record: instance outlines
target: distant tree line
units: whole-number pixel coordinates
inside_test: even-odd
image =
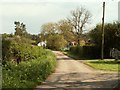
[[[115,22],[111,23],[106,23],[104,27],[105,39],[104,37],[105,42],[104,47],[105,57],[110,57],[110,51],[112,48],[116,48],[116,49],[120,50],[120,23],[118,22]],[[101,31],[102,25],[100,24],[98,24],[94,29],[89,32],[89,35],[94,44],[99,48],[101,48],[102,33],[102,29]]]
[[[96,25],[96,27],[88,32],[89,33],[83,33],[85,29],[86,25],[88,25],[90,21],[91,17],[91,16],[90,12],[86,9],[81,7],[82,8],[78,8],[71,11],[71,17],[64,19],[61,20],[57,22],[50,22],[46,23],[41,26],[41,30],[39,34],[35,35],[33,35],[27,32],[26,30],[26,26],[25,24],[18,21],[16,21],[14,22],[15,26],[15,32],[13,36],[12,34],[3,34],[3,37],[12,37],[15,35],[16,36],[24,37],[24,38],[35,41],[35,45],[37,45],[38,42],[46,41],[47,43],[47,48],[56,50],[60,50],[66,47],[70,47],[70,43],[74,41],[77,42],[77,47],[73,47],[77,49],[70,49],[75,51],[73,52],[77,52],[79,51],[80,53],[83,52],[87,55],[91,55],[93,50],[94,53],[92,57],[96,57],[94,55],[96,54],[97,58],[100,56],[101,48],[102,29],[102,25],[100,24]],[[120,23],[118,22],[115,22],[111,23],[106,23],[105,26],[105,40],[104,51],[105,57],[109,57],[109,53],[111,48],[118,48],[116,49],[120,50]],[[80,40],[84,38],[85,36],[89,42],[89,44],[86,44],[83,46],[80,45]],[[80,47],[80,51],[78,50]],[[96,51],[97,53],[95,53]]]
[[[18,21],[16,21],[14,22],[15,26],[15,31],[14,35],[16,35],[17,37],[17,35],[21,37],[24,37],[29,39],[34,40],[36,41],[36,45],[40,40],[39,39],[39,35],[37,35],[31,34],[26,31],[26,25],[25,24]]]
[[[56,50],[60,50],[62,48],[69,46],[70,43],[74,41],[77,42],[78,45],[80,45],[80,39],[82,38],[84,30],[87,24],[89,23],[91,16],[90,12],[86,9],[82,7],[80,8],[78,8],[71,11],[71,17],[69,18],[64,19],[59,21],[56,23],[51,22],[43,24],[41,27],[41,31],[40,36],[41,40],[47,40],[47,44],[48,48],[52,49],[54,48]]]

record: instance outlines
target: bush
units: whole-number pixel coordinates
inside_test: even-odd
[[[11,42],[8,40],[6,40],[2,39],[2,58],[4,61],[7,57],[8,60],[10,56],[10,50],[9,50]]]
[[[31,44],[26,42],[25,38],[20,41],[18,40],[17,42],[16,38],[10,38],[12,39],[8,38],[10,39],[3,39],[2,44],[2,49],[3,53],[2,51],[3,62],[6,61],[10,60],[20,62],[21,61],[25,61],[38,58],[38,57],[42,56],[42,54],[46,53],[45,50],[44,51],[42,47],[35,46]]]
[[[16,37],[17,36],[10,38],[11,37],[6,37],[2,39],[2,55],[3,63],[6,63],[4,62],[11,60],[9,61],[14,61],[18,63],[21,61],[27,61],[33,59],[37,59],[37,58],[42,56],[42,55],[46,53],[46,51],[41,47],[36,46],[31,44],[29,40],[25,38],[21,37]]]
[[[24,62],[23,61],[19,64],[18,65],[13,63],[9,61],[10,62],[6,61],[8,62],[4,65],[3,66],[3,73],[2,77],[3,75],[2,87],[5,88],[32,88],[34,87],[39,83],[45,80],[48,75],[52,72],[54,71],[56,65],[56,61],[55,61],[56,59],[54,55],[51,51],[47,50],[45,51],[47,52],[40,57],[39,58]]]
[[[115,22],[111,23],[106,23],[104,27],[105,40],[104,41],[104,57],[106,58],[110,58],[110,54],[109,56],[110,52],[110,49],[113,48],[118,48],[116,49],[120,50],[120,23],[118,22]],[[93,43],[101,49],[101,44],[102,36],[101,38],[102,33],[102,29],[101,31],[102,26],[100,23],[99,25],[95,25],[97,26],[92,30],[89,32],[89,35]]]
[[[53,50],[60,50],[66,46],[67,44],[67,42],[62,35],[54,34],[56,35],[50,35],[47,39],[47,47]]]
[[[99,48],[95,46],[78,46],[76,47],[71,47],[70,50],[71,53],[75,54],[81,58],[86,59],[93,59],[100,58],[100,54],[101,52]]]
[[[27,43],[24,37],[24,41],[22,38],[19,38],[17,41],[16,37],[12,38],[6,37],[8,38],[4,38],[2,42],[3,60],[2,64],[3,68],[2,67],[3,71],[2,77],[3,75],[2,86],[4,88],[32,88],[36,86],[39,83],[45,80],[48,75],[52,72],[54,71],[56,64],[56,59],[55,55],[49,50],[41,48],[43,47],[34,46],[28,42]]]

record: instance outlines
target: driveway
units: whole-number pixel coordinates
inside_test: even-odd
[[[40,90],[44,89],[57,90],[77,90],[75,89],[80,90],[87,89],[91,90],[93,88],[111,88],[115,87],[118,83],[118,80],[119,76],[117,72],[111,72],[99,71],[95,70],[92,68],[88,66],[77,60],[75,60],[65,55],[62,52],[58,51],[53,51],[57,57],[58,62],[55,72],[50,75],[46,80],[46,81],[42,83],[43,84],[37,86],[36,89],[40,89]]]

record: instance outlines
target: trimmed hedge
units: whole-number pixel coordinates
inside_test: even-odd
[[[79,46],[75,47],[72,47],[70,48],[70,52],[77,55],[78,56],[83,59],[93,59],[100,58],[101,53],[100,55],[101,51],[100,48],[99,48],[95,46]]]

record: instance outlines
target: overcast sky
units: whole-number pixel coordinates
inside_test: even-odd
[[[62,19],[67,19],[65,18],[70,17],[70,11],[78,7],[82,7],[81,6],[85,8],[91,12],[92,16],[91,21],[91,25],[90,23],[86,30],[90,30],[92,28],[97,24],[102,22],[102,2],[103,4],[102,0],[92,0],[94,1],[88,0],[84,0],[84,3],[83,1],[75,0],[67,1],[69,0],[55,0],[57,1],[49,0],[40,1],[36,0],[29,0],[24,1],[16,0],[1,0],[0,3],[0,33],[14,33],[14,21],[19,21],[24,23],[25,25],[26,23],[27,32],[31,33],[32,34],[38,34],[40,31],[41,24],[42,25],[48,22],[57,22]],[[111,22],[119,20],[118,19],[118,1],[112,0],[107,0],[105,10],[105,23],[107,22]]]

